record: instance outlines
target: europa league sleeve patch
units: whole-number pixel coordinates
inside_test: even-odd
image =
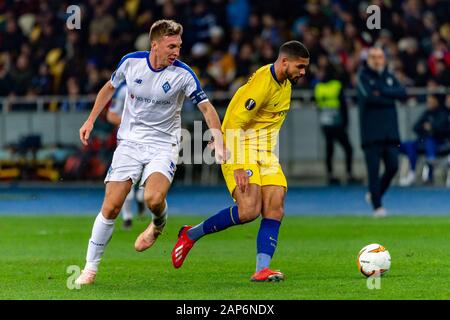
[[[256,104],[255,100],[254,100],[250,98],[251,99],[248,99],[245,103],[245,108],[250,111],[250,110],[255,109],[253,108],[257,105]]]

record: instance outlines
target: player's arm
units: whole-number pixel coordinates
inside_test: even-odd
[[[125,76],[127,65],[127,59],[128,55],[126,55],[120,61],[117,68],[112,75],[110,80],[102,87],[97,95],[93,108],[88,118],[79,131],[80,137],[81,142],[85,145],[87,145],[90,134],[93,129],[94,124],[96,120],[99,115],[103,110],[107,104],[112,98],[116,89],[125,81]]]
[[[199,111],[201,111],[209,129],[210,129],[213,137],[213,141],[215,152],[216,160],[221,163],[226,159],[226,154],[224,146],[223,138],[221,130],[221,123],[217,112],[213,105],[207,100],[206,100],[198,104]]]
[[[101,89],[97,95],[93,108],[88,118],[80,129],[79,131],[80,137],[81,142],[85,145],[87,145],[90,134],[93,129],[94,124],[98,116],[102,111],[111,99],[114,93],[115,89],[111,82],[109,80]]]

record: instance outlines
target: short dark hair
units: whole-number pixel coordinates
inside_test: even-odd
[[[166,36],[182,35],[183,31],[183,29],[182,25],[172,20],[158,20],[151,26],[149,34],[150,41],[159,40],[161,37]]]
[[[292,57],[299,58],[297,57],[308,59],[306,58],[310,58],[310,55],[308,50],[301,42],[293,40],[294,41],[290,41],[286,42],[282,45],[281,46],[279,50],[279,54],[284,54],[290,57]]]

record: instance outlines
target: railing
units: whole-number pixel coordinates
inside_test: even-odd
[[[78,130],[92,107],[95,95],[70,98],[66,96],[10,97],[0,97],[0,149],[5,145],[18,141],[21,136],[32,134],[38,134],[42,136],[42,141],[44,145],[57,143],[79,145]],[[286,176],[291,179],[310,175],[315,177],[323,175],[322,161],[324,157],[324,145],[318,119],[318,115],[314,105],[313,90],[294,90],[292,96],[292,111],[284,124],[280,141],[280,150]],[[450,94],[450,88],[440,87],[431,90],[426,88],[408,88],[408,94],[411,98],[404,108],[399,108],[399,123],[401,135],[405,139],[410,139],[414,136],[410,129],[418,115],[424,110],[425,98],[427,94]],[[350,125],[348,129],[350,138],[354,147],[355,162],[361,162],[363,156],[359,146],[358,110],[353,107],[349,109]],[[214,92],[208,94],[222,117],[232,94],[228,92]],[[217,182],[218,166],[200,166],[200,180],[201,184],[213,184]],[[202,114],[191,105],[183,111],[182,121],[186,125],[192,124],[192,120],[202,120]],[[185,184],[190,185],[196,180],[194,166],[187,164],[183,180]],[[354,90],[348,90],[346,94],[350,104],[354,106],[356,94]],[[63,103],[70,107],[65,112],[57,108]],[[85,104],[86,109],[78,111],[77,106],[80,102]],[[17,106],[28,106],[23,113],[18,111]],[[336,156],[342,160],[342,154],[338,148]],[[189,98],[185,100],[190,104]]]
[[[50,111],[61,111],[61,103],[69,106],[65,111],[69,111],[74,112],[78,110],[76,105],[87,104],[86,110],[90,110],[97,96],[93,95],[67,96],[53,95],[51,96],[45,96],[19,97],[15,96],[7,97],[0,97],[0,110],[5,113],[24,110],[41,112]],[[292,100],[301,102],[301,104],[292,104],[293,109],[297,108],[301,106],[309,107],[314,105],[314,91],[310,89],[297,89],[292,91]],[[437,87],[433,88],[415,87],[411,87],[406,89],[408,96],[413,97],[425,96],[428,94],[450,94],[450,87]],[[226,107],[227,103],[232,97],[233,93],[226,91],[216,91],[214,92],[208,92],[208,97],[213,101],[219,102],[219,107]],[[350,89],[345,91],[346,97],[352,99],[356,97],[356,90]],[[220,102],[225,102],[225,104],[220,104]]]

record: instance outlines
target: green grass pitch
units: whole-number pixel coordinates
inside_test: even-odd
[[[193,248],[182,267],[177,270],[172,267],[170,253],[181,225],[199,223],[204,217],[195,216],[170,217],[165,234],[159,238],[154,247],[142,253],[135,252],[133,246],[136,237],[146,226],[146,221],[135,221],[132,231],[121,231],[121,220],[117,221],[113,238],[109,244],[94,285],[72,290],[67,289],[68,265],[84,266],[86,248],[94,217],[0,217],[0,224],[0,299],[148,299],[153,300],[216,299],[288,299],[450,299],[450,217],[390,217],[378,220],[368,217],[309,217],[287,216],[282,224],[278,247],[271,266],[284,272],[288,278],[282,283],[251,283],[249,279],[255,268],[255,242],[259,221],[229,229],[203,238]],[[392,264],[390,272],[381,278],[381,288],[372,290],[367,289],[366,279],[358,272],[356,265],[356,255],[361,248],[370,243],[381,243],[389,250],[392,257]]]

